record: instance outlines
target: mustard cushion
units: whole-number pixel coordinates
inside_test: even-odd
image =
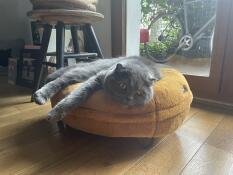
[[[193,96],[185,77],[179,72],[173,69],[167,68],[162,69],[163,78],[154,84],[154,97],[149,103],[144,106],[127,108],[113,100],[102,90],[98,91],[94,94],[80,107],[64,118],[64,122],[71,127],[90,133],[104,136],[115,137],[156,137],[165,135],[174,131],[181,125],[189,111]],[[63,98],[80,85],[78,84],[74,84],[56,94],[51,100],[52,106],[56,105]]]

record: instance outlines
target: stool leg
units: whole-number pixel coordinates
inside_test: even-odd
[[[64,23],[60,22],[58,22],[56,26],[56,66],[57,64],[56,68],[58,69],[62,67],[64,67],[64,53],[65,37],[65,27]],[[65,128],[65,126],[63,122],[62,121],[58,121],[60,122],[57,122],[57,124],[60,130],[66,129]]]
[[[60,22],[58,22],[56,26],[56,59],[57,69],[63,67],[64,67],[64,53],[65,37],[65,27],[64,23]]]
[[[60,131],[63,131],[66,127],[65,123],[63,121],[59,121],[58,120],[57,125]]]
[[[46,60],[46,56],[48,47],[51,34],[52,28],[52,26],[48,24],[46,24],[45,26],[44,24],[44,29],[42,39],[41,46],[40,50],[41,49],[40,53],[41,55],[37,65],[35,79],[35,85],[33,89],[33,90],[32,94],[33,93],[37,90],[39,89],[42,77],[43,69],[42,62]],[[31,98],[31,101],[33,101],[33,98]]]
[[[73,44],[75,54],[76,53],[80,53],[79,43],[78,42],[78,38],[77,27],[75,26],[71,26],[71,33]]]
[[[98,40],[96,36],[93,28],[91,24],[86,24],[84,27],[83,31],[84,33],[85,42],[85,46],[88,52],[95,52],[97,53],[99,58],[104,58],[102,51],[99,44]]]

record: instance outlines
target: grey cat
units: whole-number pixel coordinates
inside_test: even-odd
[[[48,114],[48,119],[58,121],[63,119],[65,115],[71,112],[90,97],[94,92],[100,89],[104,89],[106,93],[110,95],[113,99],[124,105],[129,106],[143,105],[150,101],[153,96],[152,84],[160,79],[161,79],[161,74],[156,64],[152,61],[146,58],[134,56],[132,57],[124,57],[112,59],[100,59],[96,61],[88,63],[82,63],[59,69],[47,77],[47,83],[42,88],[35,92],[34,97],[35,102],[40,105],[45,104],[47,100],[56,94],[57,92],[71,84],[79,82],[83,82],[80,87],[75,90],[57,104]]]

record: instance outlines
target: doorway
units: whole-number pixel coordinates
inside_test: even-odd
[[[129,42],[133,36],[137,39],[139,43],[131,42],[131,49],[140,50],[140,55],[156,58],[157,62],[169,65],[180,71],[185,75],[196,98],[209,99],[229,103],[233,103],[233,97],[228,95],[233,93],[233,78],[230,73],[230,65],[233,65],[232,50],[228,46],[233,40],[231,34],[233,30],[231,24],[231,17],[233,2],[230,0],[172,0],[144,0],[132,2],[140,4],[141,10],[135,9],[135,6],[130,5],[129,0],[121,0],[120,2],[124,5],[126,15],[122,17],[121,23],[122,33],[122,40],[121,46],[123,46],[123,50],[122,54],[126,54],[128,50],[126,46],[127,41]],[[132,28],[131,23],[136,24],[135,20],[137,15],[128,15],[127,11],[134,11],[134,13],[141,13],[140,26]],[[147,36],[144,32],[148,32],[148,38],[141,38]],[[224,95],[225,89],[227,89],[227,95]],[[130,35],[126,34],[130,30]],[[117,45],[117,42],[112,45]]]

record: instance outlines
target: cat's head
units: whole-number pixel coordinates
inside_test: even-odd
[[[153,96],[153,91],[152,86],[154,81],[156,80],[146,68],[139,65],[138,66],[132,65],[134,66],[128,64],[124,65],[120,63],[118,63],[118,64],[110,69],[106,75],[104,82],[104,88],[111,97],[122,104],[126,105],[127,106],[144,105],[145,104],[151,100]]]

